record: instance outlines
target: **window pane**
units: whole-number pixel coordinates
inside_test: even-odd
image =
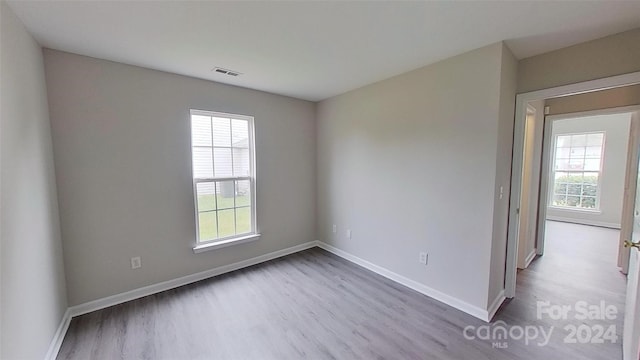
[[[596,133],[592,134],[588,134],[587,137],[587,146],[596,146],[601,147],[603,143],[604,138],[604,134],[602,133]]]
[[[218,230],[220,239],[221,238],[230,236],[235,235],[236,231],[235,230],[235,209],[230,209],[228,210],[224,210],[218,211],[218,218],[219,226]]]
[[[567,186],[568,187],[566,183],[560,183],[556,182],[554,190],[554,193],[558,195],[562,195],[566,194],[567,190]]]
[[[232,167],[231,148],[213,148],[214,158],[214,164],[215,170],[214,172],[216,177],[229,177],[233,176],[232,171]]]
[[[562,159],[557,159],[556,162],[555,166],[556,170],[571,170],[569,163],[569,159],[568,158],[564,158]]]
[[[212,117],[213,129],[213,145],[216,146],[231,147],[231,139],[230,118],[222,118]]]
[[[217,231],[216,226],[217,222],[216,215],[216,211],[210,212],[198,213],[199,219],[199,241],[205,241],[212,240],[217,238]]]
[[[248,148],[248,143],[249,139],[248,132],[248,121],[244,120],[232,119],[232,146],[235,147]]]
[[[582,147],[586,146],[586,134],[578,134],[576,135],[572,135],[571,138],[571,147]]]
[[[597,194],[597,187],[594,185],[589,185],[587,184],[583,186],[583,190],[582,195],[591,196],[596,196]]]
[[[556,159],[565,158],[569,158],[570,152],[570,148],[558,148],[556,151]]]
[[[585,153],[585,148],[583,147],[574,148],[572,147],[570,151],[570,157],[573,159],[577,159],[575,158],[581,159],[584,157]]]
[[[565,172],[555,172],[555,181],[563,181],[559,179],[563,178],[567,176],[567,173]]]
[[[594,209],[596,208],[596,198],[594,197],[584,197],[582,198],[581,207],[585,208]]]
[[[600,159],[586,159],[585,162],[584,170],[597,171],[601,170],[600,169]]]
[[[583,176],[584,174],[583,182],[587,184],[592,184],[597,185],[598,181],[598,173],[590,172],[588,173],[584,173]]]
[[[601,147],[597,146],[586,147],[586,154],[585,154],[587,158],[600,158],[601,154]]]
[[[211,148],[193,148],[192,157],[193,155],[193,177],[197,179],[198,178],[209,178],[213,177],[213,170],[212,155]]]
[[[582,185],[580,184],[570,184],[569,186],[568,184],[567,193],[569,195],[581,195],[582,191]]]
[[[566,196],[562,195],[555,195],[554,198],[553,205],[558,206],[566,206]]]
[[[196,188],[198,199],[198,212],[216,210],[216,198],[215,183],[211,182],[212,183],[199,183],[196,185],[197,189]]]
[[[236,182],[236,207],[245,206],[251,206],[250,180],[240,180]]]
[[[569,168],[572,170],[583,170],[584,168],[584,159],[582,158],[578,159],[570,159],[569,164]]]
[[[556,147],[560,148],[561,147],[569,147],[571,142],[570,143],[571,136],[565,136],[559,135],[561,136],[557,136],[557,138]]]
[[[573,206],[573,207],[577,206],[580,202],[580,197],[578,196],[567,196],[567,202],[566,206]]]
[[[228,181],[217,182],[218,190],[217,203],[218,209],[226,209],[234,207],[234,197],[235,193],[234,180]]]
[[[237,233],[240,234],[247,233],[251,232],[251,207],[240,208],[236,209],[236,219]]]
[[[233,176],[250,176],[250,154],[248,148],[233,148]]]
[[[192,115],[191,118],[192,140],[192,146],[211,146],[212,141],[211,138],[211,118],[208,116]]]

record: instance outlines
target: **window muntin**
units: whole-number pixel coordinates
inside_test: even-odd
[[[197,244],[221,242],[256,234],[255,195],[255,181],[253,117],[196,110],[191,110],[191,128],[194,200],[195,204],[197,236]]]
[[[605,136],[605,132],[591,132],[589,133],[564,134],[555,136],[554,163],[553,167],[552,206],[571,209],[599,210],[599,199],[601,172]]]

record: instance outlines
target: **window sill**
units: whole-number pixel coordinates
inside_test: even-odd
[[[572,212],[580,212],[585,213],[600,214],[602,211],[599,209],[592,209],[573,207],[566,207],[550,205],[549,208],[555,210],[565,211]]]
[[[223,248],[228,246],[250,242],[258,240],[262,234],[251,234],[244,236],[215,242],[200,244],[193,248],[194,253],[200,253],[212,250]]]

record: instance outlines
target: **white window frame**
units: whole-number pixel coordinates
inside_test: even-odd
[[[256,188],[256,167],[254,117],[251,116],[227,113],[203,110],[191,109],[189,116],[191,167],[191,171],[193,190],[196,238],[193,248],[194,252],[197,253],[225,247],[232,245],[258,240],[260,236],[257,223]],[[249,160],[250,172],[249,176],[199,178],[194,178],[193,163],[192,116],[196,115],[245,120],[248,124],[248,132]],[[200,241],[199,212],[197,189],[198,183],[216,183],[226,181],[241,181],[248,180],[250,184],[251,222],[251,232],[204,241]]]
[[[573,211],[595,213],[600,213],[601,191],[602,187],[603,169],[606,140],[606,131],[586,131],[584,132],[577,132],[554,134],[553,145],[553,150],[552,165],[550,170],[549,187],[549,196],[550,202],[549,207],[555,209],[566,211]],[[572,170],[556,170],[556,164],[557,142],[559,136],[588,135],[589,134],[603,134],[603,138],[601,148],[599,169],[598,171],[580,170],[570,171]],[[554,205],[555,197],[555,176],[556,172],[570,173],[581,173],[598,172],[598,177],[595,200],[596,200],[595,207],[594,209],[587,208],[567,206]]]

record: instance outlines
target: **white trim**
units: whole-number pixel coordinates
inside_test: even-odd
[[[506,265],[505,282],[505,297],[515,297],[516,276],[517,272],[518,238],[519,223],[517,211],[520,206],[520,196],[522,181],[522,161],[524,137],[524,125],[526,117],[526,106],[528,102],[538,100],[572,95],[625,86],[640,83],[640,72],[626,74],[561,86],[519,94],[516,97],[516,106],[514,128],[513,155],[512,160],[512,179],[510,191],[509,218]]]
[[[72,317],[77,316],[112,306],[171,289],[240,269],[284,256],[317,246],[316,240],[262,255],[249,259],[197,273],[175,279],[162,282],[114,295],[70,307],[69,310]]]
[[[225,240],[212,242],[204,243],[198,245],[193,248],[194,253],[200,253],[216,249],[227,247],[233,245],[245,243],[255,241],[260,238],[261,234],[251,234],[249,235],[240,237],[236,237]]]
[[[614,229],[621,229],[621,224],[617,223],[604,222],[586,219],[580,219],[551,215],[547,215],[547,220],[553,221],[570,223],[601,227],[609,228]]]
[[[552,121],[548,121],[546,115],[543,119],[543,130],[542,157],[539,182],[540,186],[539,190],[537,214],[538,214],[537,221],[536,242],[535,240],[536,253],[541,256],[544,255],[546,227],[546,220],[548,208],[548,195],[544,195],[549,193],[549,181],[550,177],[552,146]]]
[[[68,329],[72,317],[69,307],[65,312],[57,329],[51,342],[45,357],[45,360],[55,360],[61,347],[64,338]]]
[[[486,321],[491,321],[491,320],[495,315],[498,310],[504,301],[506,300],[504,288],[498,294],[487,310],[488,312],[488,320]]]
[[[484,321],[489,322],[505,299],[504,290],[500,292],[487,311],[483,309],[436,290],[357,257],[325,243],[316,240],[266,254],[238,262],[171,280],[165,281],[129,291],[69,307],[65,313],[51,343],[46,356],[45,360],[54,360],[57,356],[69,326],[72,318],[81,315],[168,290],[237,270],[315,247],[321,248],[387,278]]]
[[[344,251],[326,243],[319,241],[317,246],[342,258],[365,268],[382,276],[414,290],[475,317],[484,321],[490,322],[489,312],[486,310],[446,294],[403,276]]]
[[[568,113],[563,113],[548,115],[547,118],[553,120],[553,121],[558,120],[577,118],[588,117],[602,115],[607,115],[620,114],[631,113],[640,110],[640,105],[630,105],[628,106],[624,106],[612,108],[599,109],[593,110],[576,112]]]
[[[562,212],[581,213],[587,215],[599,215],[603,212],[599,209],[583,208],[579,207],[565,206],[552,205],[548,205],[548,209],[556,211]],[[597,172],[595,171],[577,171],[580,172]],[[549,196],[554,195],[550,193]],[[565,171],[558,171],[561,172],[567,172]]]
[[[190,114],[193,115],[208,116],[222,118],[234,118],[240,120],[248,120],[253,121],[254,117],[255,116],[241,114],[237,114],[229,113],[198,109],[190,109]]]
[[[531,263],[536,256],[537,255],[537,251],[535,248],[531,250],[531,251],[525,258],[524,263],[524,267],[527,268]]]
[[[197,188],[198,183],[203,182],[212,182],[216,183],[216,189],[215,193],[217,194],[217,183],[225,181],[234,181],[234,188],[237,181],[244,180],[249,180],[250,187],[251,203],[249,208],[251,209],[251,235],[260,235],[257,222],[256,189],[256,176],[257,172],[256,165],[255,136],[255,118],[252,116],[195,109],[190,109],[189,124],[192,133],[193,120],[193,116],[204,116],[220,118],[229,118],[230,121],[235,119],[247,121],[250,176],[215,177],[205,178],[194,178],[194,173],[193,168],[191,170],[194,206],[196,237],[193,246],[194,252],[198,253],[197,249],[205,249],[201,244],[209,241],[200,242],[200,234],[198,197]],[[240,243],[248,241],[246,236],[241,234],[239,236],[235,235],[221,239],[215,239],[215,243],[226,244],[223,246],[215,246],[207,247],[206,249],[209,250],[230,245],[230,242],[220,241],[231,239],[236,240]],[[233,151],[233,145],[231,142],[229,147],[225,146],[215,146],[213,138],[213,129],[212,127],[211,138],[211,149],[220,148],[227,148]],[[190,139],[190,152],[192,160],[191,165],[193,166],[193,152],[194,146],[191,132]],[[219,228],[219,224],[216,220],[216,236],[218,236]],[[237,209],[234,197],[234,207],[231,209]],[[233,170],[233,155],[231,165]],[[216,210],[216,219],[218,219],[218,213]],[[215,164],[214,163],[212,169],[215,170]],[[212,154],[212,161],[215,162],[214,158]],[[230,137],[233,133],[230,129]]]

